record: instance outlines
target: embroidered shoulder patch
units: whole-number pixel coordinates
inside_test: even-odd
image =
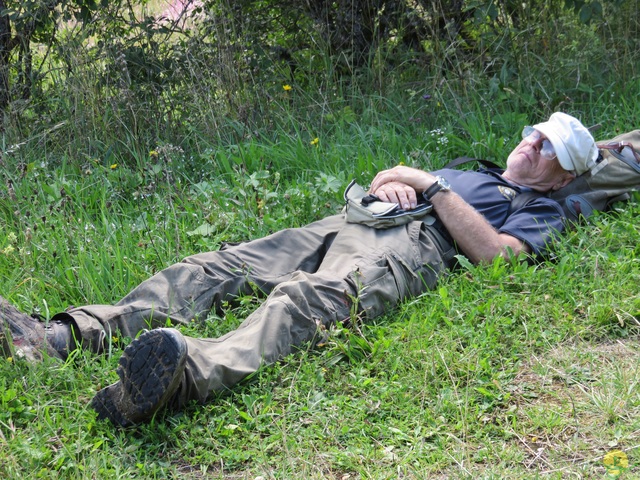
[[[511,201],[514,199],[516,195],[516,191],[509,187],[502,186],[498,186],[498,188],[501,194],[507,199]]]

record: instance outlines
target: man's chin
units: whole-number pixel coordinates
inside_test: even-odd
[[[532,167],[532,161],[530,157],[525,153],[517,153],[509,156],[506,163],[507,169],[514,171],[518,170],[522,170],[529,171]]]

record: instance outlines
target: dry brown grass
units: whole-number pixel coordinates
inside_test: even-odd
[[[581,478],[602,478],[606,473],[603,461],[604,455],[613,450],[621,450],[628,456],[630,469],[622,475],[632,475],[639,473],[638,450],[640,443],[640,431],[638,423],[638,414],[640,410],[640,393],[637,387],[640,381],[640,343],[637,338],[598,344],[577,343],[561,345],[552,349],[547,356],[533,358],[524,366],[514,382],[519,388],[514,394],[512,410],[517,417],[517,430],[512,430],[518,446],[525,456],[524,465],[543,474],[560,473]]]

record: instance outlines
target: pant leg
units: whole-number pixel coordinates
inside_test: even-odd
[[[188,350],[187,365],[177,404],[183,404],[190,400],[205,402],[215,393],[228,389],[266,364],[270,364],[293,352],[298,347],[317,338],[319,326],[329,327],[332,323],[350,318],[354,301],[360,314],[367,317],[375,317],[394,307],[402,300],[419,294],[434,287],[438,278],[447,267],[454,254],[453,249],[436,231],[421,222],[413,222],[407,225],[386,230],[377,230],[360,225],[344,224],[315,272],[297,272],[285,281],[277,285],[261,306],[244,321],[239,328],[217,339],[187,338]]]
[[[296,271],[312,272],[317,270],[337,233],[343,225],[342,215],[335,215],[301,228],[287,229],[263,238],[217,251],[194,255],[165,269],[142,283],[115,305],[90,305],[71,309],[63,315],[70,315],[78,326],[84,347],[99,352],[104,346],[104,338],[118,332],[125,336],[134,337],[139,331],[166,325],[168,318],[174,323],[186,323],[195,318],[206,316],[212,309],[219,309],[223,302],[231,301],[240,294],[250,293],[256,286],[267,295],[277,285],[289,279]]]

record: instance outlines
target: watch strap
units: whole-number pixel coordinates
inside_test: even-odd
[[[441,184],[442,180],[440,177],[437,177],[436,181],[429,187],[423,192],[423,196],[426,200],[431,201],[432,197],[437,193],[444,189],[445,188],[442,183]]]

